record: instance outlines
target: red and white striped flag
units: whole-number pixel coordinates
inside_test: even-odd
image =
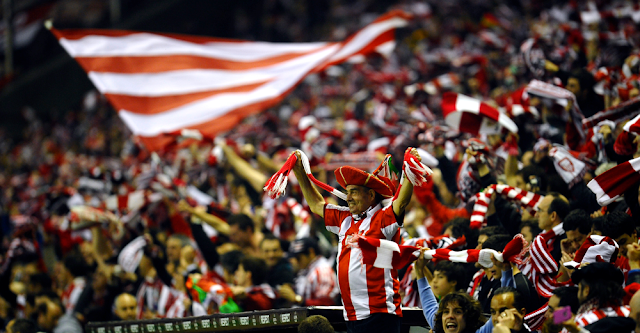
[[[518,126],[505,114],[501,113],[495,108],[479,100],[463,95],[451,92],[444,92],[441,105],[445,122],[450,126],[461,132],[469,133],[476,136],[481,133],[484,134],[494,134],[499,132],[502,126],[511,132],[518,133]]]
[[[392,11],[382,16],[342,42],[290,43],[277,43],[255,42],[202,37],[113,30],[52,30],[65,50],[80,63],[95,86],[112,104],[131,131],[151,150],[158,150],[176,139],[169,134],[185,129],[197,130],[208,136],[231,129],[245,117],[259,112],[278,103],[308,74],[344,61],[361,62],[366,54],[373,52],[388,54],[394,49],[394,28],[406,26],[411,15],[401,11]]]
[[[601,174],[590,181],[587,185],[596,195],[598,203],[602,206],[608,205],[623,195],[627,189],[640,181],[640,158],[635,158],[635,159],[625,162]]]

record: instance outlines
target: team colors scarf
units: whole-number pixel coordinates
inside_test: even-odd
[[[542,197],[541,195],[510,186],[499,184],[493,184],[484,191],[476,194],[476,200],[470,220],[470,227],[476,229],[480,229],[485,221],[488,208],[491,202],[491,196],[495,193],[502,196],[508,200],[517,203],[522,207],[526,209],[533,215],[537,210],[538,203]]]
[[[596,195],[598,203],[602,206],[608,205],[616,200],[623,195],[626,190],[640,182],[640,158],[637,158],[623,163],[603,173],[590,181],[587,185]]]
[[[600,308],[595,307],[592,303],[589,303],[582,305],[578,311],[578,314],[575,318],[576,324],[580,327],[584,327],[594,323],[606,317],[628,317],[630,313],[630,309],[629,306],[619,306]]]
[[[427,239],[428,238],[414,238],[403,241],[401,245],[410,246],[426,247],[430,249],[442,249],[446,248],[451,249],[456,249],[462,247],[466,245],[466,239],[464,235],[459,238],[454,238],[447,235],[443,235]]]
[[[267,192],[268,196],[275,199],[285,194],[289,175],[293,169],[297,160],[296,154],[291,154],[281,169],[272,176],[267,182],[264,187],[264,191]],[[412,148],[410,146],[405,152],[402,170],[410,182],[415,186],[420,186],[427,182],[427,177],[432,173],[431,169],[419,161],[411,152]],[[346,201],[346,194],[338,190],[333,187],[319,181],[312,174],[308,158],[302,151],[297,150],[300,154],[301,161],[306,174],[314,184],[343,200]],[[398,194],[403,181],[405,177],[401,177],[399,186],[397,190],[396,195]]]
[[[399,245],[395,242],[371,238],[359,235],[355,235],[349,241],[348,246],[360,248],[363,256],[362,260],[364,264],[374,265],[374,267],[399,269],[404,267],[418,258],[420,247]],[[521,262],[520,259],[527,250],[526,241],[522,235],[518,234],[506,246],[502,253],[491,249],[455,251],[448,249],[442,249],[428,250],[424,253],[426,259],[444,260],[461,263],[471,263],[478,262],[484,267],[492,267],[493,263],[491,259],[492,255],[497,260],[501,262]]]
[[[212,301],[215,302],[220,313],[230,313],[241,312],[240,308],[234,301],[232,297],[233,294],[228,286],[203,276],[190,275],[185,284],[188,292],[191,294],[193,300],[203,305],[206,310]]]
[[[553,160],[555,169],[568,186],[568,188],[572,188],[576,184],[582,181],[583,177],[586,172],[586,164],[573,156],[567,150],[561,146],[555,145],[549,151],[549,155]]]
[[[581,264],[587,263],[604,262],[615,263],[618,256],[619,245],[612,239],[610,237],[597,235],[590,235],[584,242],[581,247],[577,251],[573,260],[569,262],[564,263],[565,266],[575,268],[573,269],[579,268]]]
[[[624,127],[622,132],[618,136],[614,144],[614,149],[617,154],[622,155],[631,155],[635,153],[637,149],[637,145],[634,141],[636,136],[640,133],[640,114],[635,117],[626,123]]]
[[[570,110],[571,117],[574,125],[581,138],[585,140],[586,134],[582,125],[584,117],[577,102],[574,94],[568,90],[539,80],[533,80],[527,85],[526,90],[528,94],[558,100],[568,100],[572,102],[572,106]]]
[[[419,255],[420,247],[399,245],[396,242],[385,240],[367,237],[355,233],[348,241],[347,246],[353,247],[361,249],[363,264],[370,265],[380,268],[393,269],[401,269],[417,259]]]
[[[622,103],[621,103],[616,106],[607,109],[603,111],[598,112],[592,116],[583,120],[582,125],[583,129],[586,131],[594,127],[599,123],[604,120],[609,120],[613,121],[617,123],[633,117],[637,115],[640,111],[640,96],[633,99]]]

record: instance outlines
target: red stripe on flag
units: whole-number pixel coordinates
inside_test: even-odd
[[[263,81],[257,83],[228,88],[187,94],[177,95],[154,96],[154,97],[124,95],[116,94],[104,94],[109,101],[120,110],[125,110],[140,114],[145,114],[149,115],[161,113],[205,98],[209,98],[219,94],[228,93],[241,93],[251,91],[270,81]]]

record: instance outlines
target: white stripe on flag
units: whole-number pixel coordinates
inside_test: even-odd
[[[255,42],[212,42],[204,44],[198,44],[169,37],[150,33],[133,33],[130,35],[113,37],[109,36],[91,35],[75,40],[61,38],[60,42],[70,55],[74,57],[99,57],[122,56],[144,56],[185,55],[199,56],[237,61],[256,61],[293,53],[309,52],[324,47],[328,43],[277,43]]]

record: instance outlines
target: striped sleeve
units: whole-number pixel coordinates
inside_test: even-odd
[[[393,205],[390,205],[384,208],[383,208],[381,213],[383,214],[381,221],[382,221],[381,226],[381,230],[384,235],[388,240],[395,236],[397,232],[402,224],[402,221],[398,221],[398,219],[395,214],[393,210]],[[401,216],[400,219],[404,219]]]
[[[341,206],[329,204],[325,203],[324,210],[324,214],[325,226],[327,230],[337,235],[339,234],[341,224],[344,219],[350,216],[349,208]]]

